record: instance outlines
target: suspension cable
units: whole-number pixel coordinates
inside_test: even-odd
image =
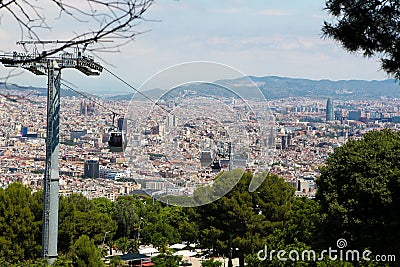
[[[171,112],[157,102],[155,101],[145,94],[137,89],[133,86],[107,68],[105,67],[102,68],[109,73],[111,75],[126,85],[130,88],[135,92],[138,93],[145,98],[165,111],[169,114]]]

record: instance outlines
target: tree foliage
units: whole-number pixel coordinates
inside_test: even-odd
[[[184,213],[182,207],[171,206],[167,206],[163,207],[160,203],[155,205],[149,205],[147,210],[141,232],[141,242],[143,243],[152,244],[159,249],[164,250],[170,244],[177,243],[183,241],[182,236],[184,235],[183,230],[184,225],[188,225],[189,224],[187,216],[186,217]]]
[[[97,208],[101,213],[109,215],[112,215],[115,209],[115,202],[113,202],[110,200],[104,197],[98,197],[100,198],[95,198],[91,201]]]
[[[94,241],[98,245],[102,243],[107,231],[109,237],[113,234],[116,229],[116,224],[112,219],[110,215],[101,212],[97,206],[91,201],[82,195],[80,194],[71,194],[69,197],[60,197],[59,228],[59,242],[58,247],[61,252],[66,253],[69,251],[71,245],[82,235],[86,235]]]
[[[117,222],[117,231],[116,236],[117,238],[122,237],[126,237],[129,239],[136,239],[139,225],[140,217],[140,212],[143,207],[143,202],[138,198],[131,196],[127,197],[120,197],[116,203],[113,215],[114,220]]]
[[[368,247],[373,253],[399,253],[400,249],[399,237],[400,213],[400,166],[400,134],[389,130],[368,132],[362,140],[352,141],[341,147],[336,149],[327,161],[327,166],[321,169],[321,175],[317,181],[318,186],[317,197],[319,203],[322,220],[320,231],[321,235],[319,240],[324,241],[323,246],[336,246],[336,239],[345,238],[350,248],[363,250]]]
[[[360,0],[326,0],[326,9],[333,18],[333,21],[329,22],[325,21],[322,30],[325,37],[332,38],[340,43],[347,50],[351,52],[360,52],[367,57],[378,55],[381,59],[382,69],[399,80],[400,78],[400,2],[396,0],[374,0],[370,1]]]
[[[82,235],[74,244],[72,248],[72,254],[73,262],[74,266],[79,267],[98,267],[105,266],[101,258],[101,252],[99,248],[94,244],[93,240],[90,240],[88,236]]]
[[[255,192],[249,192],[249,186],[253,176],[251,173],[244,173],[237,185],[228,194],[216,201],[206,205],[197,208],[197,218],[200,230],[200,242],[205,246],[227,256],[239,257],[240,262],[240,266],[244,266],[244,261],[245,255],[253,253],[263,247],[267,236],[273,232],[275,228],[280,228],[284,226],[284,222],[288,219],[289,212],[294,198],[294,189],[285,183],[283,179],[275,175],[265,174],[265,180]]]
[[[177,255],[173,255],[169,252],[167,253],[163,253],[158,255],[154,257],[152,257],[152,262],[154,263],[155,267],[178,267],[182,258],[182,256]]]
[[[116,247],[118,250],[125,254],[126,253],[131,253],[138,252],[138,245],[136,240],[130,240],[126,237],[121,237],[115,241]]]
[[[32,195],[29,188],[18,183],[14,183],[5,189],[0,189],[0,257],[11,263],[22,261],[26,259],[33,259],[40,256],[41,246],[38,240],[39,233],[41,232],[41,216],[39,216],[40,210],[37,195]]]
[[[295,198],[293,204],[289,213],[288,219],[282,231],[281,239],[287,244],[293,244],[291,243],[301,242],[308,245],[316,245],[316,237],[319,229],[320,221],[319,204],[314,200],[303,197],[301,198]]]

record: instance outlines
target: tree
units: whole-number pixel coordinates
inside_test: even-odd
[[[193,208],[180,208],[182,214],[178,222],[178,231],[181,237],[181,240],[184,241],[188,242],[190,244],[195,244],[198,242],[199,238],[199,232],[198,225],[195,220],[191,220],[192,217],[193,219],[196,215],[196,210]]]
[[[106,232],[110,232],[106,235],[110,238],[116,229],[116,224],[109,215],[102,212],[99,209],[94,203],[81,194],[71,194],[69,197],[60,197],[59,230],[59,242],[58,247],[61,252],[67,253],[69,250],[71,245],[82,235],[86,235],[90,238],[97,244],[102,244]]]
[[[285,229],[276,229],[273,234],[269,235],[266,240],[265,247],[261,250],[254,254],[246,255],[246,266],[251,267],[299,267],[303,266],[334,267],[354,267],[352,266],[363,267],[388,266],[380,262],[364,261],[361,256],[359,261],[348,261],[342,260],[339,257],[333,261],[325,252],[322,256],[320,250],[316,250],[308,245],[295,239],[288,243],[285,236]],[[285,252],[278,257],[278,251],[282,251]],[[337,254],[333,253],[331,257],[335,257]],[[355,262],[356,266],[352,263]]]
[[[238,257],[240,266],[244,266],[244,259],[246,255],[254,253],[265,246],[266,237],[273,232],[275,228],[280,228],[284,226],[284,222],[288,219],[290,208],[294,198],[294,189],[281,178],[275,175],[265,174],[261,174],[266,178],[257,190],[253,192],[249,192],[249,186],[254,176],[250,173],[244,173],[237,185],[227,194],[218,200],[206,205],[202,206],[196,208],[200,234],[200,240],[202,245],[209,248],[213,248],[215,252],[229,256],[229,258]]]
[[[96,267],[105,266],[101,258],[101,252],[99,248],[94,244],[93,240],[90,240],[88,236],[82,235],[73,245],[71,253],[72,253],[73,265],[79,267]]]
[[[5,267],[23,267],[27,266],[34,267],[49,267],[48,262],[42,259],[20,261],[16,263],[11,263],[7,261],[0,258],[0,266]]]
[[[111,257],[110,262],[110,266],[113,267],[117,267],[122,266],[123,261],[120,258],[120,256],[113,256],[115,257]]]
[[[283,236],[281,237],[286,244],[291,244],[297,242],[301,242],[309,246],[313,246],[316,242],[315,238],[318,232],[318,226],[320,225],[320,221],[319,204],[314,200],[304,197],[300,198],[295,198],[293,204],[289,213],[288,219],[282,232]]]
[[[179,264],[182,259],[182,256],[178,255],[173,255],[169,252],[167,253],[162,253],[154,257],[152,257],[152,262],[154,263],[155,267],[179,267]]]
[[[106,214],[110,216],[112,216],[115,211],[115,203],[108,199],[104,197],[99,197],[101,198],[96,198],[92,199],[92,202],[97,208],[101,213]]]
[[[62,42],[58,42],[56,46],[51,49],[46,50],[39,54],[34,55],[30,58],[25,58],[19,61],[37,61],[44,56],[54,54],[67,48],[78,44],[85,45],[93,43],[92,51],[109,51],[118,47],[132,40],[138,33],[134,29],[138,22],[142,20],[144,14],[152,4],[154,0],[139,0],[105,1],[89,0],[77,2],[61,0],[49,0],[38,3],[33,3],[29,1],[17,0],[0,1],[0,16],[10,20],[14,20],[21,30],[21,39],[27,39],[31,41],[43,41],[46,31],[55,33],[58,30],[66,40]],[[58,26],[60,21],[70,25],[75,30],[68,33],[65,29],[61,32]],[[58,39],[61,37],[56,35],[53,39]],[[114,41],[105,43],[101,41]]]
[[[333,22],[329,22],[325,21],[322,30],[324,36],[331,38],[337,41],[349,52],[360,52],[366,57],[370,57],[377,54],[381,60],[382,69],[386,71],[389,75],[393,75],[396,79],[400,79],[400,29],[399,25],[400,21],[400,2],[395,0],[374,0],[370,1],[360,0],[326,0],[326,9],[333,18]]]
[[[132,196],[126,196],[118,198],[117,202],[115,206],[115,211],[113,215],[113,219],[117,222],[117,227],[116,238],[125,237],[129,239],[136,239],[137,237],[138,225],[140,221],[140,211],[142,208],[143,204],[140,199]]]
[[[141,235],[143,243],[150,243],[159,249],[163,250],[170,244],[178,243],[182,241],[181,234],[180,230],[183,230],[180,225],[184,225],[187,220],[185,216],[182,211],[182,207],[178,207],[172,206],[161,207],[161,205],[157,205],[155,210],[148,213],[145,218],[144,217],[145,222],[142,228]]]
[[[322,220],[320,227],[320,240],[324,242],[320,245],[325,248],[330,246],[334,247],[338,239],[343,238],[347,240],[348,247],[362,251],[367,248],[374,253],[394,253],[399,255],[400,249],[400,234],[398,230],[400,226],[400,194],[400,133],[396,133],[390,130],[368,132],[362,140],[352,141],[336,149],[328,159],[325,167],[321,168],[321,175],[317,181],[318,189],[316,197],[320,205],[320,212]]]
[[[12,183],[5,189],[0,189],[0,258],[4,258],[8,263],[13,263],[25,260],[33,260],[40,256],[41,247],[37,239],[41,224],[40,218],[35,217],[34,208],[38,206],[36,195],[34,197],[29,188],[19,183]]]
[[[109,249],[109,255],[113,255],[113,250],[117,249],[117,245],[116,241],[110,238],[111,239],[106,239],[106,243]]]
[[[131,252],[129,253],[137,252],[138,250],[138,246],[136,240],[130,240],[126,237],[121,237],[115,241],[116,245],[116,248],[124,254]]]
[[[42,230],[43,210],[43,190],[39,190],[31,194],[29,202],[29,205],[30,209],[34,216],[37,228],[34,232],[36,243],[41,245],[42,243]]]
[[[275,231],[266,238],[265,246],[262,249],[262,253],[259,251],[255,254],[248,255],[246,258],[247,266],[252,267],[272,266],[275,267],[290,267],[315,266],[309,263],[314,261],[313,258],[309,260],[303,260],[299,254],[299,258],[294,254],[291,259],[288,254],[292,251],[296,251],[300,253],[306,250],[310,250],[310,247],[303,243],[295,240],[291,243],[285,243],[285,239],[282,236],[282,229],[275,229]],[[276,252],[278,251],[285,251],[285,254],[281,256],[287,260],[283,260],[276,256],[278,255],[270,252]]]
[[[152,244],[156,247],[162,249],[171,244],[183,241],[183,236],[186,241],[194,241],[194,237],[189,234],[195,235],[195,223],[190,221],[186,211],[182,207],[170,206],[163,206],[159,201],[152,203],[151,198],[143,197],[125,196],[119,198],[116,204],[115,211],[113,217],[118,224],[118,229],[115,238],[125,237],[129,239],[134,239],[143,244]]]
[[[59,255],[56,260],[52,266],[55,267],[71,267],[72,265],[72,260],[67,257],[63,255]],[[45,259],[45,260],[47,263],[49,262]]]

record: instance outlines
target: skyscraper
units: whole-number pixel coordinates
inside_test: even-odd
[[[334,109],[333,104],[330,98],[328,98],[326,106],[326,121],[333,121],[334,119]]]
[[[96,159],[89,159],[91,160],[86,160],[84,164],[84,177],[87,178],[99,178],[99,161]]]
[[[127,119],[123,117],[119,118],[118,119],[118,130],[121,131],[125,131],[126,133],[127,129]]]

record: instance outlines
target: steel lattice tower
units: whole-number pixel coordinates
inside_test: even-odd
[[[40,56],[35,46],[35,52],[31,54],[13,52],[13,54],[0,56],[0,61],[7,67],[20,67],[30,71],[37,75],[47,75],[48,80],[47,89],[47,115],[46,148],[46,164],[44,180],[43,212],[42,257],[46,258],[52,264],[58,256],[57,250],[58,232],[59,189],[59,169],[58,165],[59,143],[60,102],[61,70],[65,68],[75,68],[87,75],[99,75],[103,69],[100,65],[91,58],[84,56],[78,48],[75,48],[73,53],[63,52],[58,56]],[[16,43],[24,45],[40,43],[42,45],[48,43],[60,43],[60,41],[36,42],[25,41]]]

